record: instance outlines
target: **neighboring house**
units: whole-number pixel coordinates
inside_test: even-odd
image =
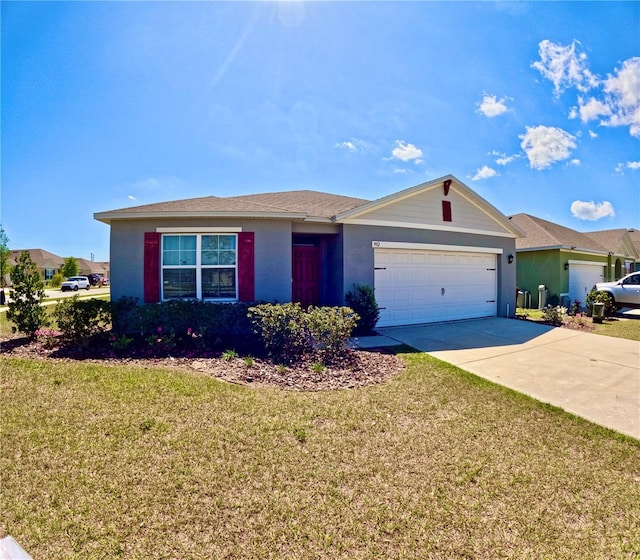
[[[65,262],[65,258],[59,256],[41,249],[28,249],[24,250],[12,250],[9,256],[9,266],[14,267],[21,253],[26,251],[30,256],[31,259],[36,265],[43,281],[50,281],[56,273],[60,272]],[[78,258],[79,275],[86,275],[92,273],[97,273],[109,278],[109,262],[93,262],[82,258]],[[7,285],[11,284],[8,276],[7,281]]]
[[[611,262],[612,268],[609,272],[609,280],[616,280],[630,273],[640,269],[640,231],[633,229],[613,229],[585,233],[590,237],[606,248],[612,257]]]
[[[82,258],[78,258],[77,261],[78,261],[79,275],[98,274],[105,278],[109,278],[109,262],[98,262],[89,260]]]
[[[627,235],[604,232],[583,233],[527,214],[518,214],[509,218],[518,228],[524,232],[525,236],[516,240],[517,260],[517,281],[519,290],[531,295],[531,307],[539,307],[539,286],[546,286],[547,303],[561,303],[565,306],[578,300],[584,306],[587,295],[595,283],[620,278],[637,258],[637,252],[626,230],[612,230],[627,233]]]
[[[512,316],[515,311],[515,240],[522,234],[512,221],[451,175],[372,201],[313,191],[292,191],[228,197],[207,197],[152,204],[96,213],[94,218],[110,225],[112,299],[129,296],[148,303],[177,298],[195,298],[211,301],[298,301],[305,305],[344,305],[345,294],[357,284],[373,286],[381,312],[379,326],[409,324],[489,316]]]
[[[9,259],[9,264],[12,268],[16,264],[21,253],[25,252],[29,253],[31,259],[37,267],[43,281],[51,280],[56,273],[59,272],[64,264],[64,258],[44,250],[40,249],[25,249],[23,250],[12,250]]]

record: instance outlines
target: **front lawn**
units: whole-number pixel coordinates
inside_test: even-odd
[[[160,558],[219,559],[321,558],[344,559],[415,558],[637,558],[640,554],[640,443],[466,373],[422,354],[406,354],[407,370],[386,383],[370,387],[330,392],[296,392],[239,386],[178,370],[1,357],[0,446],[3,522],[9,533],[36,559]]]
[[[608,317],[604,319],[603,323],[594,323],[591,317],[585,315],[579,316],[564,316],[565,327],[573,328],[596,334],[633,340],[640,341],[640,319],[633,319],[621,317]],[[543,321],[544,313],[540,310],[517,308],[517,315],[521,317],[525,317],[529,320],[539,321]]]

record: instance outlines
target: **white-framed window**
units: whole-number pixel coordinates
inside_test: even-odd
[[[238,297],[237,261],[237,235],[226,233],[202,233],[168,234],[164,233],[162,237],[162,299],[198,299],[222,301],[235,301]]]
[[[44,273],[44,279],[45,281],[52,280],[53,276],[56,274],[56,270],[55,269],[45,268]]]

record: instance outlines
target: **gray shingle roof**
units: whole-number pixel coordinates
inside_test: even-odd
[[[526,236],[516,240],[516,249],[527,249],[551,247],[556,247],[573,248],[598,252],[608,252],[606,248],[588,235],[537,217],[522,213],[510,217],[511,221],[526,234]]]
[[[630,242],[638,255],[640,255],[640,231],[633,229],[628,229],[620,228],[618,229],[604,230],[591,232],[587,232],[586,235],[587,235],[611,251],[616,253],[622,250],[626,238],[626,243]]]
[[[99,213],[95,216],[102,221],[108,221],[113,218],[124,217],[132,217],[153,214],[177,214],[181,213],[198,214],[262,215],[266,216],[288,214],[302,215],[308,217],[330,218],[335,215],[369,202],[367,200],[308,190],[278,192],[227,197],[211,196],[142,205]]]
[[[17,264],[18,259],[22,252],[27,252],[32,260],[38,268],[56,269],[60,268],[64,263],[64,258],[42,249],[21,249],[19,250],[12,250],[11,254],[9,257],[9,262],[13,265]]]

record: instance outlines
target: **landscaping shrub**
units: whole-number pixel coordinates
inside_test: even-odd
[[[611,296],[608,292],[600,291],[593,289],[587,295],[586,300],[586,304],[589,310],[592,315],[593,309],[593,303],[605,303],[604,314],[608,317],[616,314],[616,309],[613,300]]]
[[[304,311],[299,303],[286,303],[284,304],[262,304],[249,309],[249,316],[253,323],[255,332],[260,336],[266,353],[276,361],[288,363],[294,362],[306,354],[319,353],[324,361],[328,363],[337,358],[345,350],[346,344],[358,320],[358,315],[349,307],[310,307]]]
[[[68,343],[82,347],[86,347],[94,337],[105,333],[111,328],[111,305],[108,301],[97,299],[80,299],[77,295],[62,301],[56,305],[53,315],[63,342]]]
[[[567,313],[567,309],[566,307],[547,305],[543,310],[543,318],[544,322],[550,325],[557,326],[561,326],[564,322],[564,318]]]
[[[329,363],[343,353],[349,338],[357,324],[359,317],[350,307],[310,307],[306,314],[307,328],[312,340],[312,344],[323,354],[325,363]]]
[[[354,335],[363,335],[371,333],[375,327],[379,319],[379,308],[375,299],[374,289],[366,285],[354,285],[353,291],[348,291],[345,297],[346,302],[353,311],[358,315],[359,319],[357,324],[353,332]]]
[[[286,363],[291,363],[298,360],[303,354],[312,351],[312,343],[308,332],[305,312],[298,303],[275,304],[263,304],[249,308],[248,315],[253,325],[254,332],[259,335],[266,351],[274,360]]]
[[[41,301],[45,297],[44,286],[36,265],[27,251],[21,253],[16,264],[11,271],[10,275],[13,287],[11,294],[11,300],[8,305],[7,319],[14,323],[13,330],[23,333],[32,338],[40,327],[47,326],[49,322]]]
[[[59,288],[64,280],[64,276],[60,273],[56,273],[51,279],[49,282],[50,287],[57,288]]]
[[[148,342],[153,335],[167,342],[169,336],[173,336],[173,343],[200,351],[209,350],[220,350],[231,347],[241,350],[252,350],[256,345],[256,338],[253,332],[251,323],[247,315],[249,307],[248,303],[216,303],[197,300],[171,300],[159,303],[139,305],[136,298],[121,298],[113,303],[113,315],[114,335],[139,336]],[[163,334],[162,338],[157,336],[159,328]]]

